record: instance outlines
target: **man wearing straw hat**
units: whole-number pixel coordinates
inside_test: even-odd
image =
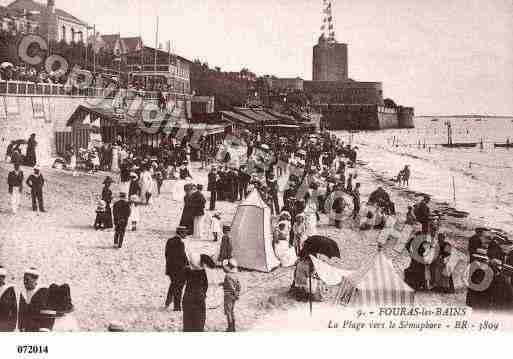
[[[13,286],[5,282],[7,276],[7,272],[4,267],[0,266],[0,332],[10,332],[15,330],[16,328],[18,309],[15,292]]]
[[[35,268],[31,267],[24,272],[24,277],[23,279],[24,287],[20,294],[18,320],[18,329],[23,332],[38,332],[42,326],[41,317],[41,311],[46,309],[47,304],[48,290],[47,288],[43,288],[38,285],[39,273]]]

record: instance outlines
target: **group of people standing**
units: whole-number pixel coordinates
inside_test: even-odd
[[[16,214],[19,208],[23,191],[24,175],[18,163],[14,163],[14,169],[8,173],[7,181],[8,187],[8,192],[10,196],[10,203],[12,212]],[[43,197],[43,189],[45,182],[43,175],[41,174],[40,167],[36,165],[33,169],[33,173],[28,177],[25,183],[30,189],[32,208],[33,211],[45,212]]]
[[[173,304],[173,311],[183,311],[183,331],[188,332],[204,331],[206,319],[206,299],[209,282],[207,275],[206,268],[215,268],[216,264],[209,256],[195,252],[187,251],[184,241],[188,233],[186,226],[179,226],[176,230],[176,235],[168,240],[165,247],[166,273],[170,280],[170,285],[166,297],[165,306],[166,308]],[[241,293],[241,285],[237,275],[237,262],[233,257],[222,262],[225,278],[222,285],[224,293],[224,309],[227,320],[227,331],[236,331],[235,324],[234,306]]]
[[[7,282],[8,273],[6,268],[0,266],[0,332],[11,332],[17,330],[23,332],[58,331],[78,331],[79,327],[71,313],[73,312],[74,308],[71,301],[70,289],[67,284],[61,285],[52,284],[48,287],[41,286],[39,283],[40,274],[38,270],[32,267],[24,271],[23,278],[23,287],[17,292],[15,286]]]

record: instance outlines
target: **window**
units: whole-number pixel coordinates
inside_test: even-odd
[[[62,26],[62,35],[61,40],[66,41],[66,30],[65,26]]]
[[[74,42],[75,42],[75,31],[72,27],[71,29],[71,41]]]

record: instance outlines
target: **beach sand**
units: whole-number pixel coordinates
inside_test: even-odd
[[[181,330],[183,314],[164,309],[163,305],[169,283],[165,273],[164,251],[166,240],[173,235],[180,218],[183,203],[172,200],[169,181],[165,182],[160,196],[155,197],[152,206],[141,206],[141,221],[136,232],[127,231],[122,250],[113,249],[113,231],[97,231],[93,229],[94,211],[106,173],[84,174],[74,177],[66,171],[44,168],[42,172],[46,179],[45,198],[47,213],[36,213],[31,211],[30,196],[25,187],[20,212],[16,215],[10,214],[6,180],[6,176],[12,165],[0,163],[0,192],[5,194],[0,204],[0,261],[9,271],[8,280],[22,287],[22,273],[27,266],[36,266],[41,272],[41,284],[69,283],[75,308],[74,314],[83,330],[103,332],[111,321],[121,322],[129,331],[172,331]],[[308,305],[291,298],[287,293],[293,278],[293,268],[277,268],[271,273],[242,271],[239,276],[243,287],[241,298],[236,307],[237,326],[241,331],[257,327],[268,318]],[[343,263],[349,269],[360,269],[370,262],[377,250],[376,239],[379,234],[375,231],[359,232],[351,219],[346,219],[342,230],[327,226],[327,216],[321,215],[319,234],[328,235],[339,243]],[[390,193],[399,214],[404,215],[407,206],[414,203],[416,193],[397,187],[365,166],[358,168],[358,180],[362,185],[362,200],[380,184]],[[210,286],[207,299],[207,314],[206,331],[225,331],[226,325],[222,304],[223,294],[219,284],[223,279],[222,270],[209,271]],[[466,253],[465,238],[472,233],[473,223],[469,218],[445,217],[442,222],[443,229],[449,232],[457,248]],[[464,306],[466,290],[460,289],[454,294],[417,293],[416,300],[418,304]],[[385,252],[401,275],[410,261],[405,253],[386,246]],[[212,255],[218,250],[219,242],[187,240],[190,248]],[[222,210],[222,221],[231,221],[236,207],[234,203],[218,202],[217,209]],[[192,172],[197,182],[204,182],[207,171],[200,171],[197,164],[193,164]],[[432,208],[447,208],[443,203],[432,203]],[[26,177],[31,173],[31,169],[22,167]],[[116,195],[119,185],[115,183],[112,190]],[[460,281],[456,279],[456,285],[463,288]],[[462,277],[461,271],[455,277]]]

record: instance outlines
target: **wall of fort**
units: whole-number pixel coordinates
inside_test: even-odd
[[[314,103],[353,104],[374,104],[383,105],[383,97],[382,82],[368,82],[346,81],[304,81],[304,91],[311,96]]]
[[[323,117],[323,123],[328,129],[335,130],[377,130],[391,128],[409,128],[413,127],[413,108],[387,108],[381,105],[363,104],[322,104],[313,106],[316,110],[321,112]]]

